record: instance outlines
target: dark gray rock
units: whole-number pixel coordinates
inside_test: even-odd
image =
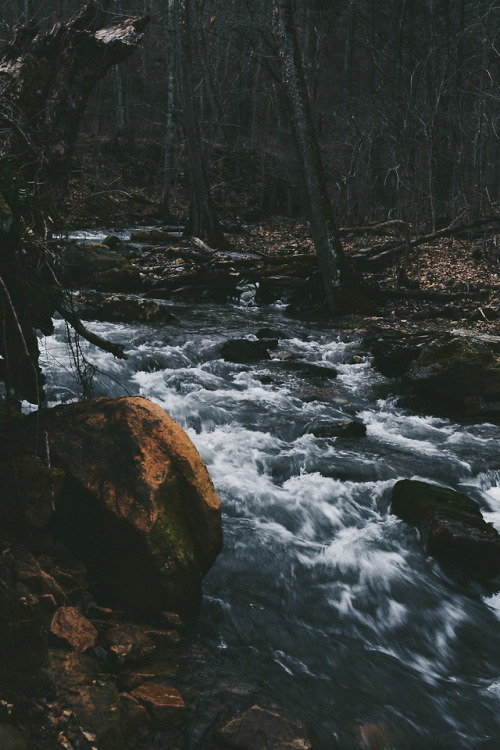
[[[232,339],[227,341],[221,346],[220,353],[221,357],[227,361],[244,364],[252,362],[270,359],[268,348],[264,342],[245,339]]]
[[[367,432],[366,426],[359,420],[344,420],[346,421],[332,422],[320,421],[309,426],[308,431],[316,437],[325,438],[358,438],[365,437]]]
[[[286,717],[274,711],[270,711],[259,706],[255,705],[229,721],[216,733],[214,748],[219,750],[309,750],[312,746],[308,734],[306,726],[298,720]]]
[[[392,512],[400,518],[419,530],[428,553],[443,563],[456,566],[475,578],[482,580],[494,578],[500,573],[500,536],[494,527],[484,520],[478,504],[470,498],[453,490],[421,481],[401,480],[394,485],[392,497]]]
[[[422,347],[418,357],[412,363],[405,376],[405,383],[410,386],[414,394],[425,399],[438,410],[451,410],[463,416],[476,414],[486,418],[490,416],[497,417],[500,411],[500,365],[499,358],[492,343],[473,336],[446,334]]]
[[[153,300],[132,298],[123,296],[113,295],[97,303],[84,306],[80,312],[80,317],[85,320],[92,320],[129,323],[138,321],[147,323],[170,322],[178,322],[177,318],[172,314],[166,305]]]

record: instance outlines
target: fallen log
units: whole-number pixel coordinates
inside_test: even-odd
[[[422,235],[412,240],[398,241],[390,241],[365,250],[357,250],[358,256],[355,260],[368,264],[374,264],[405,251],[450,235],[455,235],[481,226],[485,226],[489,224],[495,224],[500,225],[500,215],[491,215],[493,216],[482,217],[472,221],[460,224],[452,224],[445,228],[432,233]]]

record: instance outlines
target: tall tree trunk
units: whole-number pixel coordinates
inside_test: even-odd
[[[170,205],[172,184],[174,153],[175,125],[174,119],[176,63],[178,56],[178,40],[175,31],[175,0],[167,0],[166,15],[165,21],[168,37],[167,60],[167,87],[166,118],[164,148],[164,160],[162,192],[160,202],[160,210],[167,221],[172,218]]]
[[[56,23],[49,32],[37,34],[33,26],[17,26],[0,57],[0,138],[3,153],[0,168],[0,378],[21,397],[37,404],[40,400],[42,379],[38,364],[38,347],[34,328],[47,332],[51,329],[51,317],[56,308],[61,309],[61,291],[51,271],[47,250],[26,234],[27,227],[43,231],[48,216],[56,212],[64,194],[79,123],[92,88],[108,69],[128,57],[140,42],[148,17],[131,18],[113,25],[104,13],[102,4],[92,0],[65,23]]]
[[[214,203],[210,191],[205,164],[205,157],[200,134],[194,96],[194,79],[192,63],[192,31],[193,17],[191,0],[176,0],[177,6],[177,21],[180,38],[181,79],[182,101],[187,149],[187,154],[190,189],[190,215],[188,231],[192,234],[205,240],[213,247],[222,247],[226,245],[224,234],[216,212]]]
[[[292,128],[302,172],[304,190],[307,202],[311,231],[325,290],[327,304],[332,313],[337,313],[344,309],[352,301],[353,281],[352,274],[345,259],[328,191],[325,173],[312,115],[303,68],[299,43],[294,19],[293,0],[273,0],[273,29],[280,65],[282,81],[287,101]]]

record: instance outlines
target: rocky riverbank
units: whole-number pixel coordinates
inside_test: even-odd
[[[177,663],[188,660],[197,643],[190,633],[200,605],[202,579],[222,547],[220,504],[204,464],[186,433],[161,409],[143,398],[100,399],[60,406],[23,417],[5,414],[1,425],[0,504],[0,638],[3,646],[0,655],[0,743],[2,748],[20,750],[124,750],[143,746],[153,731],[164,748],[177,748],[189,741],[189,707],[171,679]],[[256,705],[214,730],[212,748],[311,747],[306,728],[301,722]]]

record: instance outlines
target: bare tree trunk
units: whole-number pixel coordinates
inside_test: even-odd
[[[122,68],[118,65],[113,66],[113,79],[115,98],[115,129],[113,137],[114,143],[118,143],[119,139],[125,136],[127,131],[127,123],[123,81]],[[122,15],[122,2],[116,2],[116,13]]]
[[[166,17],[166,25],[168,36],[167,63],[167,87],[166,120],[164,148],[164,160],[162,193],[160,201],[160,209],[167,220],[171,219],[171,210],[170,206],[173,170],[175,129],[174,115],[175,103],[175,87],[176,61],[178,57],[178,40],[175,31],[175,0],[167,0]]]
[[[320,150],[315,131],[303,68],[299,44],[294,19],[292,0],[273,0],[273,31],[276,42],[281,70],[281,75],[286,95],[293,132],[303,176],[303,185],[308,207],[310,225],[326,295],[326,301],[330,310],[335,313],[345,308],[353,291],[353,279],[345,259],[328,191]]]
[[[205,239],[212,247],[222,247],[226,245],[224,234],[215,209],[209,186],[205,164],[205,158],[198,123],[193,89],[194,81],[192,62],[192,45],[191,38],[193,17],[191,4],[192,0],[176,0],[177,6],[177,19],[181,42],[180,47],[181,68],[180,72],[185,133],[186,137],[188,166],[190,186],[190,217],[188,231],[195,236]]]
[[[51,315],[61,305],[62,293],[51,271],[48,254],[43,245],[26,235],[26,227],[43,230],[50,214],[57,209],[64,194],[79,123],[92,88],[108,69],[128,57],[140,42],[148,17],[136,17],[110,25],[100,3],[92,0],[65,23],[57,22],[49,32],[37,34],[32,26],[17,26],[11,39],[4,48],[0,57],[0,139],[3,155],[0,173],[0,378],[20,396],[34,403],[40,403],[43,379],[38,366],[38,345],[34,330],[51,331]]]

